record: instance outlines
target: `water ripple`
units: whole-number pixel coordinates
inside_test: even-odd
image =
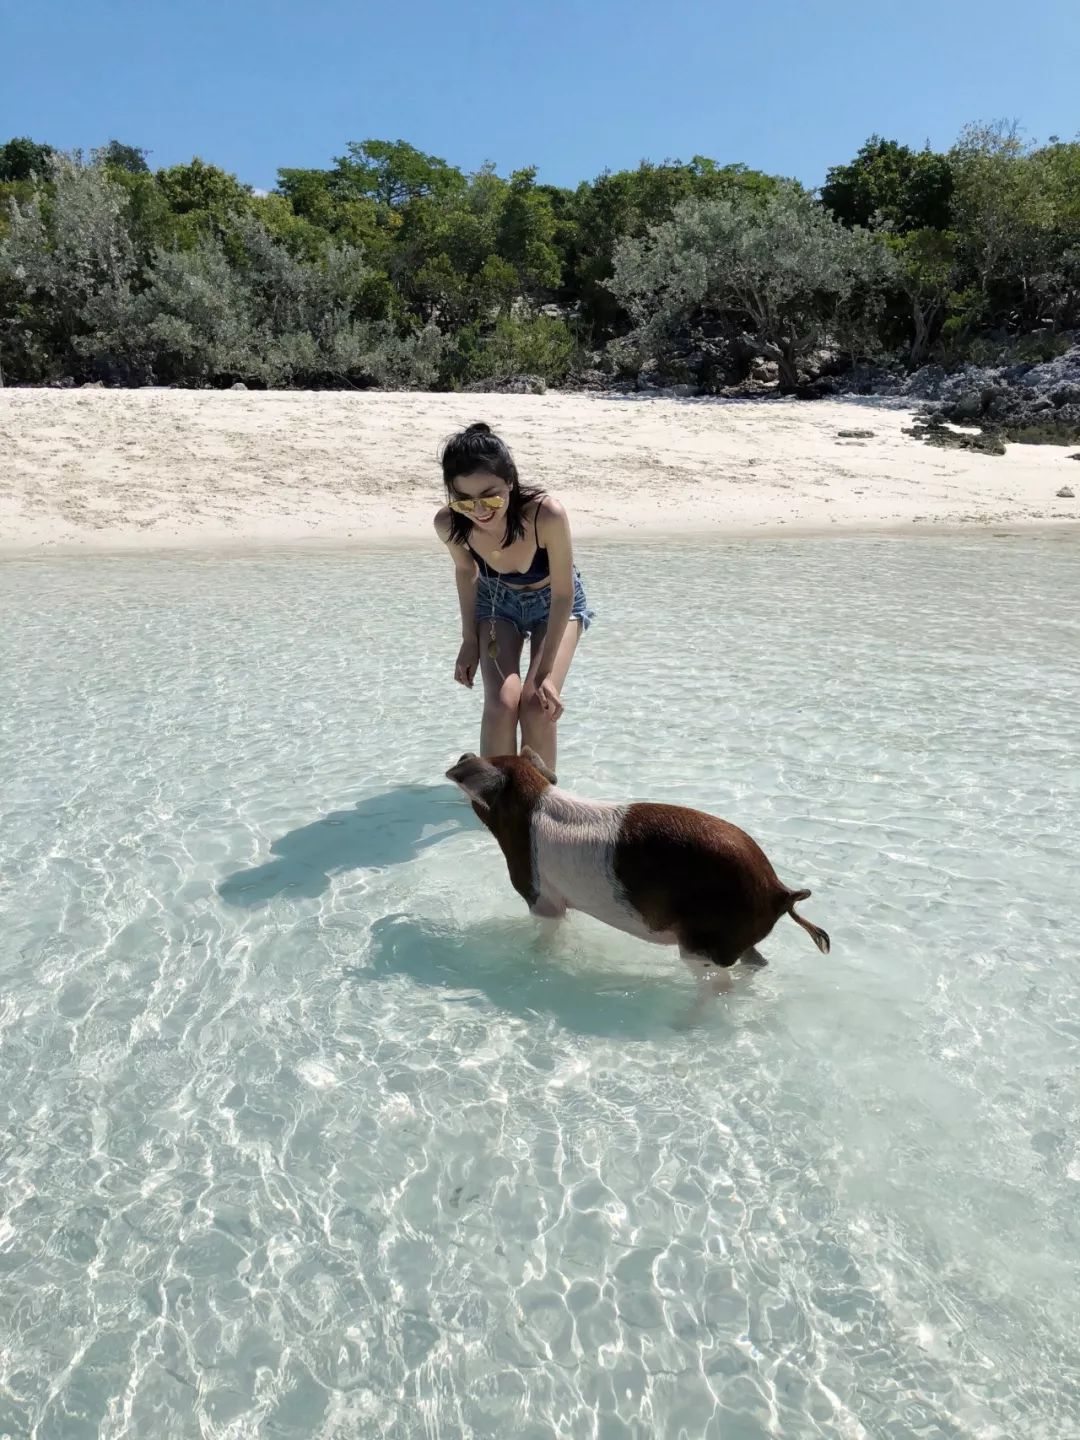
[[[1074,730],[1080,550],[1063,540],[860,540],[584,549],[579,558],[599,617],[572,673],[560,769],[586,795],[680,799],[734,818],[755,833],[835,941],[827,961],[789,924],[769,941],[770,968],[736,987],[696,1031],[680,1028],[691,990],[676,961],[577,917],[553,940],[523,917],[495,847],[440,775],[476,737],[478,698],[451,685],[456,606],[439,560],[385,553],[14,561],[0,565],[0,1063],[0,1436],[71,1437],[604,1437],[1055,1437],[1075,1431],[1080,1385],[1076,1325],[1080,1006],[1074,860],[1080,833]]]

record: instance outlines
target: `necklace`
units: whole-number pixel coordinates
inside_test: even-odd
[[[491,608],[489,616],[489,637],[487,652],[490,659],[496,660],[498,649],[498,643],[495,623],[497,606],[501,597],[503,585],[500,574],[497,570],[492,570],[495,577],[493,594],[491,596]],[[500,557],[502,551],[502,546],[494,546],[492,553],[492,558]],[[497,666],[501,678],[506,678],[502,675],[501,668]],[[505,543],[506,536],[504,532],[503,539]]]

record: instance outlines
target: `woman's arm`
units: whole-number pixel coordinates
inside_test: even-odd
[[[436,515],[434,524],[436,532],[449,551],[455,568],[455,578],[461,615],[461,631],[464,642],[477,639],[476,604],[478,577],[478,565],[467,547],[452,542],[450,538],[450,511],[444,507]]]
[[[462,641],[454,667],[454,680],[471,689],[479,664],[479,634],[476,622],[476,606],[478,579],[478,566],[470,551],[465,547],[451,542],[450,513],[445,507],[436,514],[434,525],[436,532],[449,551],[455,567],[455,578],[460,608]]]
[[[539,687],[549,676],[571,615],[574,597],[573,556],[569,523],[564,506],[548,495],[539,504],[537,515],[537,536],[548,552],[550,570],[551,604],[539,665],[533,682]]]

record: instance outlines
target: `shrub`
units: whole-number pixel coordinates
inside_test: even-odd
[[[489,334],[480,338],[475,328],[465,337],[463,352],[466,361],[460,378],[466,382],[484,379],[503,379],[522,374],[535,375],[554,385],[564,382],[573,365],[578,349],[574,334],[563,319],[543,314],[508,314],[499,316]]]

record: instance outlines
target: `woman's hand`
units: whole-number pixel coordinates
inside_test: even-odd
[[[463,640],[455,663],[454,674],[455,681],[471,689],[479,662],[479,641],[475,638]]]
[[[523,699],[528,704],[535,703],[553,722],[558,721],[564,712],[564,706],[557,688],[549,677],[534,681],[527,680],[523,688]]]

